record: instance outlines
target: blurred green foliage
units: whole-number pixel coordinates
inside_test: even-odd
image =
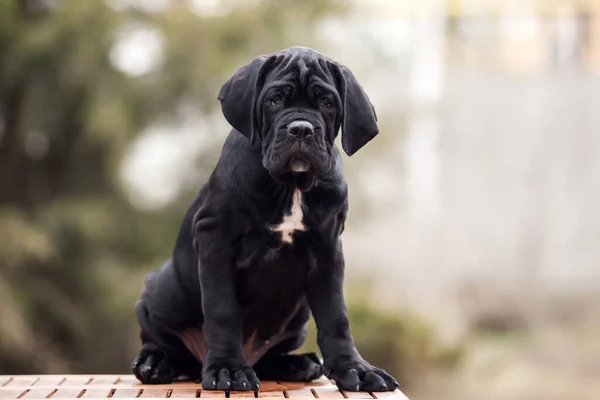
[[[170,253],[185,206],[204,178],[200,170],[197,185],[172,206],[154,213],[144,213],[129,205],[118,177],[120,161],[137,135],[151,124],[177,119],[182,105],[191,104],[201,114],[213,111],[219,86],[233,70],[253,56],[295,44],[290,26],[308,33],[313,23],[333,9],[329,2],[266,1],[241,3],[226,15],[204,16],[193,12],[184,1],[171,1],[159,13],[133,8],[112,8],[103,1],[79,1],[5,0],[0,3],[0,239],[0,372],[126,372],[138,342],[132,308],[143,284],[143,274],[160,264]],[[115,69],[110,55],[122,32],[137,26],[158,29],[163,38],[162,66],[136,78]]]
[[[182,215],[216,157],[218,149],[209,147],[198,158],[197,184],[167,207],[151,213],[138,210],[128,202],[118,174],[121,160],[137,136],[152,124],[179,120],[182,107],[192,105],[200,115],[214,112],[218,87],[233,70],[255,55],[297,44],[311,45],[311,27],[340,6],[332,1],[267,0],[258,2],[241,2],[225,14],[205,15],[192,12],[186,1],[168,1],[165,9],[155,12],[130,7],[112,8],[104,1],[61,0],[2,0],[0,10],[0,373],[124,373],[138,348],[138,330],[132,309],[143,285],[143,275],[163,262],[171,251]],[[409,319],[374,313],[372,309],[353,306],[351,316],[359,347],[370,361],[397,373],[416,370],[428,356],[431,339],[429,330]],[[158,30],[164,40],[161,66],[135,78],[117,69],[111,61],[111,52],[123,31],[140,26]]]

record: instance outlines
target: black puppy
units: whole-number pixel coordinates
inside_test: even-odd
[[[351,71],[309,48],[295,47],[255,59],[235,73],[224,85],[219,94],[224,116],[234,128],[226,140],[218,164],[185,216],[171,259],[147,277],[146,286],[135,308],[141,329],[142,348],[131,369],[143,383],[167,383],[182,376],[202,381],[202,388],[224,390],[256,390],[260,386],[258,378],[282,381],[307,381],[318,378],[323,372],[343,390],[385,391],[397,388],[396,379],[367,363],[356,350],[351,333],[343,293],[344,261],[340,237],[348,209],[347,186],[343,175],[341,155],[333,143],[341,126],[343,150],[350,156],[378,134],[374,108]],[[288,353],[300,347],[306,337],[306,325],[312,311],[318,330],[318,343],[324,359],[324,369],[316,354],[292,355]]]

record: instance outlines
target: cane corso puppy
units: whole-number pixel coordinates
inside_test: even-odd
[[[171,258],[157,270],[148,275],[136,312],[141,329],[142,350],[132,365],[133,372],[142,383],[167,383],[182,376],[201,381],[204,389],[231,390],[258,390],[259,379],[285,381],[309,381],[325,374],[344,390],[385,391],[397,388],[397,381],[384,371],[371,365],[361,357],[353,342],[343,293],[344,261],[341,238],[348,207],[348,192],[343,173],[341,155],[334,142],[341,127],[342,147],[351,156],[378,134],[375,109],[350,70],[309,48],[295,47],[257,58],[237,71],[223,86],[218,96],[225,118],[234,128],[226,140],[217,165],[185,216]],[[287,354],[299,348],[305,339],[307,322],[311,312],[316,322],[324,365],[315,354]]]

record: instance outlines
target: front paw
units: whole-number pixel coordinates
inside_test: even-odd
[[[346,358],[340,358],[325,361],[325,371],[326,375],[329,379],[333,379],[340,390],[351,391],[362,391],[373,392],[394,391],[399,385],[395,379],[382,369],[374,367],[362,359]]]
[[[260,383],[252,367],[251,367],[245,361],[241,362],[210,362],[205,365],[202,375],[202,388],[208,390],[240,391],[259,390]]]

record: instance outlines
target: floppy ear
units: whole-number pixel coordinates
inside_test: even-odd
[[[351,156],[377,135],[379,132],[375,110],[367,95],[350,70],[346,67],[339,65],[340,78],[340,95],[342,99],[343,111],[343,117],[341,125],[342,129],[342,146],[347,155]]]
[[[245,135],[253,145],[259,136],[255,113],[256,107],[256,98],[262,89],[266,73],[272,63],[272,58],[265,56],[259,56],[250,63],[240,68],[222,87],[219,93],[218,98],[221,104],[223,114],[228,122],[238,131]]]

